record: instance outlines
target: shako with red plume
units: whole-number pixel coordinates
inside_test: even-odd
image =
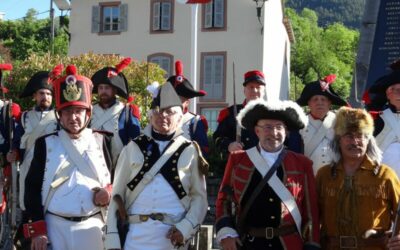
[[[101,84],[107,84],[113,86],[117,91],[117,95],[122,98],[127,99],[129,95],[128,80],[122,72],[126,67],[128,67],[132,60],[130,57],[125,58],[118,64],[114,67],[105,67],[97,71],[91,78],[94,85],[93,93],[98,93],[98,86]]]
[[[187,99],[192,99],[190,98],[205,96],[207,93],[203,90],[196,91],[188,79],[185,78],[183,72],[183,65],[182,63],[179,59],[175,64],[175,75],[172,76],[168,78],[167,82],[170,82],[179,96],[183,97]]]
[[[56,110],[59,111],[66,107],[75,106],[86,108],[90,110],[91,108],[92,91],[93,85],[91,80],[85,76],[79,75],[77,69],[75,65],[68,65],[66,68],[66,75],[57,78],[53,81],[54,95],[56,106]],[[60,67],[58,66],[51,72],[59,72]]]
[[[326,96],[331,102],[333,105],[342,106],[346,106],[347,102],[343,99],[333,90],[332,86],[336,78],[336,75],[332,74],[331,74],[321,79],[323,80],[319,80],[306,84],[299,98],[296,102],[301,106],[307,106],[309,101],[313,96],[318,95]]]

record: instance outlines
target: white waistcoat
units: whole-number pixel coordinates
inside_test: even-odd
[[[304,129],[300,130],[304,145],[306,148],[313,140],[317,140],[317,145],[314,150],[310,153],[305,153],[305,155],[313,161],[313,169],[314,175],[317,173],[318,169],[327,164],[331,163],[332,159],[332,152],[329,146],[330,141],[333,139],[334,135],[333,128],[332,129],[335,118],[335,114],[332,112],[330,110],[324,120],[324,121],[313,119],[309,113],[308,118],[308,125]],[[317,138],[315,137],[319,129],[325,129],[321,127],[325,121],[326,128],[324,133]]]

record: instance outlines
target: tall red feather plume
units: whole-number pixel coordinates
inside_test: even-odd
[[[66,74],[69,75],[76,75],[77,71],[77,69],[75,65],[68,65],[66,69]]]
[[[64,67],[63,64],[58,64],[58,65],[54,67],[50,74],[50,78],[52,79],[56,78],[61,75]]]
[[[335,74],[331,74],[327,76],[322,80],[325,82],[329,84],[331,84],[336,80],[336,76]]]
[[[14,67],[10,64],[0,64],[0,70],[9,71],[11,71],[13,68]]]
[[[132,59],[129,57],[128,57],[124,59],[117,65],[116,64],[117,73],[119,73],[126,67],[131,63]]]
[[[183,65],[181,61],[179,60],[175,62],[175,68],[176,76],[183,76]]]
[[[393,62],[390,66],[393,71],[397,71],[400,70],[400,60],[396,60],[398,61]]]

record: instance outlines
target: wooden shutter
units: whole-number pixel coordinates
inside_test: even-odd
[[[119,17],[119,31],[123,32],[127,31],[128,25],[128,4],[121,4],[119,7],[120,16]]]
[[[212,26],[213,7],[213,3],[212,2],[205,4],[205,6],[204,11],[205,9],[204,18],[204,28],[211,28]]]
[[[153,10],[152,17],[153,15],[152,22],[152,30],[155,31],[160,30],[160,2],[154,2],[153,5]]]
[[[100,31],[100,6],[92,6],[92,17],[91,32],[94,33],[99,33]]]
[[[219,28],[223,28],[224,26],[224,9],[225,5],[224,4],[225,0],[214,0],[214,27]]]
[[[167,31],[171,29],[171,12],[172,14],[171,7],[172,7],[170,2],[164,2],[162,3],[161,4],[161,30],[167,30]]]

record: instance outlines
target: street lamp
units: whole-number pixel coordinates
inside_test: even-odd
[[[261,25],[261,35],[263,32],[263,23],[261,19],[261,12],[264,5],[266,1],[269,1],[267,0],[252,0],[254,1],[256,5],[257,17],[258,20]]]

